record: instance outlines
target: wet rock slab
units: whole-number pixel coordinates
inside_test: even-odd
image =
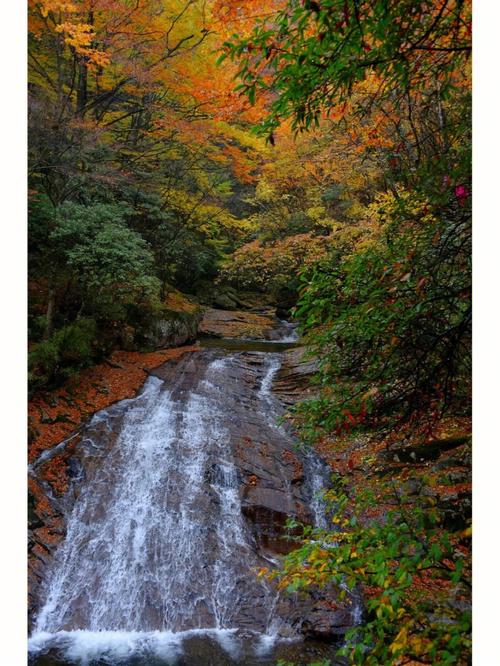
[[[236,471],[229,479],[217,457],[209,456],[205,465],[206,493],[197,499],[193,509],[210,520],[220,501],[220,487],[237,487],[246,527],[246,539],[253,551],[254,562],[263,566],[278,562],[280,556],[295,546],[284,526],[289,516],[310,524],[315,520],[311,506],[315,490],[310,477],[310,461],[300,451],[286,425],[278,423],[284,407],[270,393],[271,384],[283,403],[289,403],[304,393],[313,366],[302,358],[300,349],[279,356],[259,353],[233,353],[229,358],[219,351],[204,350],[184,355],[179,361],[164,364],[150,373],[163,382],[162,390],[169,391],[176,404],[184,404],[195,391],[200,400],[210,396],[216,411],[223,415],[224,430],[230,439]],[[43,601],[44,593],[41,583],[50,568],[54,551],[65,532],[65,521],[85,481],[100,475],[111,489],[114,483],[113,452],[129,401],[124,401],[107,410],[105,419],[95,418],[90,430],[74,441],[68,467],[67,491],[58,498],[47,492],[47,516],[33,516],[32,547],[36,555],[33,568],[34,582],[30,604],[35,613]],[[284,622],[283,635],[338,640],[355,620],[353,607],[349,600],[341,606],[335,602],[337,591],[331,590],[332,599],[318,592],[308,597],[283,597],[275,609]],[[267,600],[256,598],[247,570],[248,554],[235,548],[235,560],[241,559],[241,604],[233,621],[246,630],[264,631],[261,607]],[[207,567],[215,566],[218,546],[215,531],[208,529],[205,540]],[[223,382],[218,386],[206,381],[207,369],[215,360],[224,366]],[[202,606],[194,610],[193,627],[211,623],[209,611]],[[153,629],[157,625],[161,604],[154,600],[145,616]],[[90,523],[101,519],[106,509],[104,505],[93,507],[94,513],[84,519]],[[59,535],[52,541],[44,530],[49,516],[55,517],[49,527]],[[177,480],[173,477],[168,481],[175,490]],[[196,592],[194,579],[193,595],[199,597],[204,590]],[[174,500],[167,497],[165,507]]]
[[[283,352],[283,360],[273,383],[273,392],[282,404],[289,406],[314,395],[314,386],[311,385],[311,380],[317,369],[317,361],[309,357],[306,352],[304,347],[303,346]]]
[[[230,310],[208,309],[204,312],[202,320],[199,327],[199,333],[222,338],[242,338],[272,340],[280,339],[277,329],[279,322],[275,316],[271,314],[259,314],[246,311]]]

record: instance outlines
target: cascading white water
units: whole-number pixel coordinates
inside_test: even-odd
[[[313,517],[315,527],[322,529],[328,529],[328,521],[325,509],[325,502],[323,497],[325,488],[325,483],[328,476],[328,472],[324,464],[311,450],[304,452],[304,462],[307,468],[307,474],[311,498],[309,504]],[[274,408],[275,413],[281,415],[284,411],[272,393],[271,390],[274,379],[282,364],[282,359],[280,354],[273,354],[269,356],[267,368],[259,392],[260,399],[266,402],[269,406]],[[294,328],[293,333],[282,339],[288,341],[297,340],[298,336]],[[283,432],[283,428],[275,423],[273,426]]]
[[[272,384],[275,376],[281,366],[281,356],[278,354],[272,354],[268,356],[268,361],[258,394],[260,399],[269,405],[272,404],[273,400],[271,392]]]
[[[178,656],[180,640],[202,630],[214,636],[228,653],[235,649],[234,631],[238,628],[262,635],[258,649],[271,645],[283,623],[275,614],[277,591],[264,579],[255,577],[255,570],[263,564],[242,513],[239,472],[233,457],[232,426],[241,406],[241,363],[237,355],[212,359],[195,383],[185,390],[181,377],[172,386],[151,375],[139,396],[96,414],[87,431],[86,442],[91,449],[99,449],[100,428],[121,413],[122,422],[115,442],[89,470],[67,522],[66,538],[59,547],[46,586],[46,599],[38,615],[29,646],[33,654],[54,646],[68,658],[84,665],[96,658],[107,658],[112,665],[131,655],[143,653],[174,659]],[[275,421],[282,411],[271,393],[273,379],[281,364],[281,354],[258,354],[264,367],[255,405],[243,404],[249,419],[265,434],[267,428],[284,440],[289,436]],[[312,506],[315,517],[321,516],[320,504]],[[314,487],[320,483],[319,471],[311,480]]]
[[[279,320],[283,328],[283,332],[280,338],[280,342],[285,343],[289,343],[296,342],[300,339],[297,330],[297,325],[289,322],[285,320]]]
[[[51,581],[49,595],[36,623],[36,631],[52,631],[77,624],[82,605],[86,608],[85,625],[90,630],[184,629],[198,624],[200,615],[208,614],[217,628],[226,626],[231,613],[232,569],[231,556],[248,549],[243,533],[235,468],[217,404],[217,386],[211,381],[226,361],[215,360],[209,367],[200,393],[192,392],[182,410],[157,377],[149,378],[142,393],[126,412],[122,431],[115,447],[120,453],[113,460],[113,469],[104,471],[100,484],[93,483],[85,488],[68,523],[67,536],[58,554],[58,566]],[[206,527],[200,514],[206,503],[205,471],[209,455],[214,457],[220,475],[210,484],[219,499],[218,520]],[[218,547],[216,562],[205,559],[207,540],[214,540]],[[204,607],[202,613],[195,612],[198,604]],[[107,495],[104,509],[102,491]]]

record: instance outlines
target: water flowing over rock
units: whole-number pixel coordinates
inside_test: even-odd
[[[282,354],[257,352],[227,353],[221,350],[207,349],[185,355],[176,363],[167,363],[153,372],[138,395],[97,413],[77,442],[72,459],[73,479],[65,496],[56,503],[64,523],[65,539],[46,554],[41,573],[44,583],[38,593],[30,647],[33,660],[52,649],[69,663],[123,663],[133,655],[154,656],[160,663],[197,664],[275,663],[268,653],[276,640],[295,641],[303,635],[329,637],[342,633],[356,621],[356,608],[348,601],[339,609],[319,598],[282,597],[265,577],[256,577],[256,569],[276,566],[280,554],[294,547],[284,532],[288,516],[323,527],[326,516],[319,495],[327,480],[327,468],[314,454],[300,452],[291,433],[278,420],[284,409],[270,391],[282,364]]]

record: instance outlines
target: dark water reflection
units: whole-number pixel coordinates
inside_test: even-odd
[[[301,346],[301,343],[297,342],[263,341],[265,340],[248,340],[225,338],[201,337],[199,340],[201,347],[206,348],[221,349],[229,351],[244,351],[267,352],[272,353],[281,352]]]

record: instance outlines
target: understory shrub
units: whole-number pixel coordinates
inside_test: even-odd
[[[56,383],[72,375],[79,369],[88,365],[94,360],[96,353],[95,345],[97,330],[96,321],[90,318],[81,318],[58,330],[48,339],[38,343],[30,350],[28,359],[30,391],[33,391],[44,386]]]

